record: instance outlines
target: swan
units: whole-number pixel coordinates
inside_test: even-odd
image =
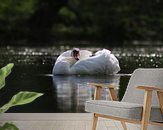
[[[95,75],[100,74],[104,74],[108,75],[111,74],[115,74],[119,72],[120,70],[119,62],[116,57],[112,54],[110,50],[104,49],[97,51],[94,56],[92,56],[92,52],[87,50],[80,50],[75,48],[75,49],[64,52],[58,57],[54,65],[52,73],[54,74],[52,75],[56,75],[60,74],[65,75],[82,74]]]

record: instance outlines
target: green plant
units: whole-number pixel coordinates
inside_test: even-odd
[[[13,96],[9,102],[1,107],[0,110],[0,114],[4,113],[5,112],[10,108],[14,106],[23,105],[29,103],[33,101],[37,98],[43,95],[42,93],[30,92],[26,91],[22,91]],[[0,89],[1,89],[5,86],[5,82],[6,78],[11,72],[12,69],[14,65],[15,64],[11,63],[9,64],[4,67],[0,69]],[[6,123],[2,126],[0,126],[0,130],[20,130],[12,123]]]

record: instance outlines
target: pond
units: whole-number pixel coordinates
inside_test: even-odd
[[[14,63],[15,65],[11,74],[7,79],[5,88],[0,91],[1,106],[9,101],[11,97],[15,94],[20,91],[32,91],[44,93],[44,95],[33,102],[29,104],[12,108],[7,112],[20,113],[60,113],[58,112],[66,113],[73,112],[71,113],[84,112],[84,104],[86,100],[92,99],[93,95],[94,89],[87,84],[88,82],[107,83],[111,83],[115,85],[119,100],[121,100],[126,89],[127,84],[131,73],[137,68],[150,68],[148,67],[157,68],[163,68],[163,47],[133,47],[121,48],[117,47],[113,48],[106,48],[111,50],[113,54],[117,57],[120,63],[121,71],[114,76],[95,76],[83,75],[61,76],[52,76],[52,69],[56,59],[59,55],[59,54],[67,50],[72,48],[68,46],[61,46],[57,47],[53,46],[47,47],[12,47],[8,46],[6,47],[0,47],[0,67],[4,66],[8,63]],[[80,47],[78,48],[90,50],[94,52],[102,48],[98,47]],[[105,88],[102,92],[102,99],[108,99],[108,90]]]

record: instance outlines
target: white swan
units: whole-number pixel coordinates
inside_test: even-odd
[[[76,61],[74,57],[72,55],[72,50],[69,50],[61,54],[57,59],[55,64],[53,68],[53,73],[54,75],[61,74],[82,74],[96,75],[99,74],[115,74],[120,71],[120,68],[119,63],[117,59],[109,50],[105,49],[104,49],[95,53],[95,56],[92,56],[92,52],[85,50],[80,50],[80,60]]]

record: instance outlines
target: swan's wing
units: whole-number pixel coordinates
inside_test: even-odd
[[[111,54],[111,51],[107,49],[103,49],[98,51],[94,54],[97,55],[106,55]]]
[[[64,60],[65,57],[70,57],[71,55],[71,50],[67,50],[69,51],[66,51],[60,54],[60,55],[56,60],[55,64],[63,60]]]
[[[61,57],[70,57],[71,55],[71,50],[67,50],[69,51],[66,51],[60,54],[61,55],[57,58],[59,59]]]
[[[87,58],[88,59],[81,60],[75,63],[71,68],[71,72],[74,74],[91,74],[89,75],[94,74],[104,74],[105,72],[105,60],[104,56],[100,55],[101,56],[95,56]]]
[[[82,60],[86,59],[91,56],[92,56],[92,52],[87,50],[80,50],[80,60]]]
[[[120,69],[118,61],[114,55],[113,54],[105,53],[107,54],[102,54],[96,55],[92,57],[90,57],[86,59],[76,62],[71,68],[71,69],[70,73],[71,72],[74,74],[113,74],[117,73]]]
[[[74,58],[70,57],[63,57],[65,56],[62,57],[58,60],[57,61],[54,66],[53,69],[53,74],[70,74],[69,69],[70,71],[71,66],[75,64],[76,62],[76,60]]]

